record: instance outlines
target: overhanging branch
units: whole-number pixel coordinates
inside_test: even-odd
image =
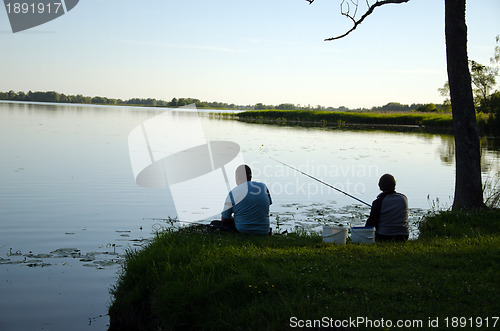
[[[352,20],[354,24],[352,28],[345,33],[338,36],[325,39],[325,41],[330,41],[343,38],[348,35],[358,27],[365,19],[367,17],[372,14],[375,8],[388,4],[399,4],[408,2],[411,0],[388,0],[378,1],[370,6],[367,0],[366,2],[368,6],[368,10],[362,15],[360,19],[356,20],[355,16],[357,12],[358,7],[358,3],[351,0],[343,0],[341,4],[341,14]],[[350,8],[349,1],[355,5],[355,10],[354,14],[350,15]],[[342,7],[345,2],[348,10],[345,12],[342,11]],[[316,0],[305,0],[311,4]]]

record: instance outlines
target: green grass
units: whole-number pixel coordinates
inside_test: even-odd
[[[421,222],[419,226],[420,234],[419,239],[444,238],[455,238],[470,237],[468,238],[480,237],[486,234],[500,234],[500,209],[494,209],[490,211],[452,211],[442,212],[426,219],[425,222]]]
[[[326,125],[360,124],[373,125],[397,125],[426,126],[442,128],[452,128],[452,117],[450,113],[427,113],[405,112],[341,112],[319,111],[288,111],[266,110],[260,111],[246,111],[235,115],[241,120],[289,122],[294,123],[320,123]]]
[[[497,317],[500,307],[499,263],[500,259],[499,210],[477,213],[445,213],[428,217],[421,225],[422,236],[417,240],[401,243],[389,243],[369,245],[349,244],[344,245],[324,244],[318,234],[295,233],[262,237],[224,233],[209,233],[199,228],[159,233],[150,245],[139,251],[129,251],[123,271],[113,292],[114,300],[110,308],[111,330],[126,326],[130,329],[144,330],[155,329],[254,330],[280,330],[290,328],[290,318],[313,320],[325,317],[341,320],[359,317],[365,317],[373,320],[388,319],[395,321],[401,319],[422,320],[426,327],[429,318],[439,317],[443,329],[445,317]]]
[[[278,110],[259,110],[257,111],[247,111],[235,114],[227,114],[226,117],[233,118],[243,121],[262,123],[309,126],[311,125],[330,126],[335,126],[340,127],[358,125],[379,127],[383,128],[398,127],[401,129],[408,129],[408,127],[414,127],[420,130],[449,132],[453,130],[452,113],[395,112],[343,112],[321,111],[306,111],[292,110],[288,111]],[[477,120],[479,129],[482,134],[494,134],[497,126],[495,121],[487,114],[477,114]]]

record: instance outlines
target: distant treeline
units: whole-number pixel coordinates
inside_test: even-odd
[[[152,98],[134,98],[126,100],[109,98],[98,96],[93,97],[80,95],[68,95],[54,91],[42,92],[16,92],[12,91],[6,92],[0,92],[0,100],[64,103],[87,104],[143,106],[154,107],[181,107],[191,104],[195,104],[197,108],[225,109],[240,110],[295,110],[308,111],[312,110],[321,111],[338,111],[342,112],[351,111],[388,111],[403,112],[407,111],[432,112],[446,112],[450,111],[449,107],[441,105],[429,104],[415,104],[408,105],[392,102],[380,107],[350,109],[346,107],[342,106],[335,108],[318,105],[314,107],[310,105],[305,106],[288,103],[284,103],[277,105],[266,105],[262,103],[258,103],[254,105],[238,105],[212,101],[214,102],[203,101],[193,98],[174,98],[170,101],[160,100]]]
[[[203,108],[239,109],[237,105],[218,102],[214,102],[200,101],[199,99],[189,98],[174,98],[170,101],[159,100],[152,98],[134,98],[126,100],[109,98],[98,96],[92,97],[88,96],[84,96],[80,94],[76,95],[68,95],[52,91],[44,92],[17,92],[12,91],[6,92],[0,92],[0,100],[22,101],[64,103],[88,104],[111,105],[136,105],[154,107],[180,107],[195,103],[197,108]]]
[[[374,111],[378,112],[383,111],[388,111],[403,112],[408,111],[431,112],[447,112],[451,111],[451,108],[443,105],[436,105],[431,103],[427,104],[415,104],[408,105],[395,102],[391,102],[383,106],[368,108],[361,108],[351,109],[345,106],[335,107],[324,107],[320,105],[313,107],[310,105],[304,106],[287,103],[281,104],[276,106],[272,105],[265,105],[261,103],[258,103],[253,106],[253,110],[288,110],[325,111],[346,112],[350,111],[365,112]]]

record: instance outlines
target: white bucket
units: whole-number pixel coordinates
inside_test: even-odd
[[[346,243],[347,233],[347,228],[339,227],[334,227],[326,225],[324,226],[323,227],[323,232],[322,236],[323,238],[323,242],[327,243],[344,244]]]
[[[371,226],[366,226],[368,227],[351,227],[351,238],[353,243],[365,243],[370,244],[375,242],[375,227]]]

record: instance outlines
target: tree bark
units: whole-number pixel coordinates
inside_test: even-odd
[[[471,84],[471,78],[468,66],[467,45],[467,29],[465,17],[466,0],[445,0],[445,27],[447,67],[453,118],[456,153],[456,163],[455,194],[452,209],[476,209],[484,207],[481,175],[479,138]]]

